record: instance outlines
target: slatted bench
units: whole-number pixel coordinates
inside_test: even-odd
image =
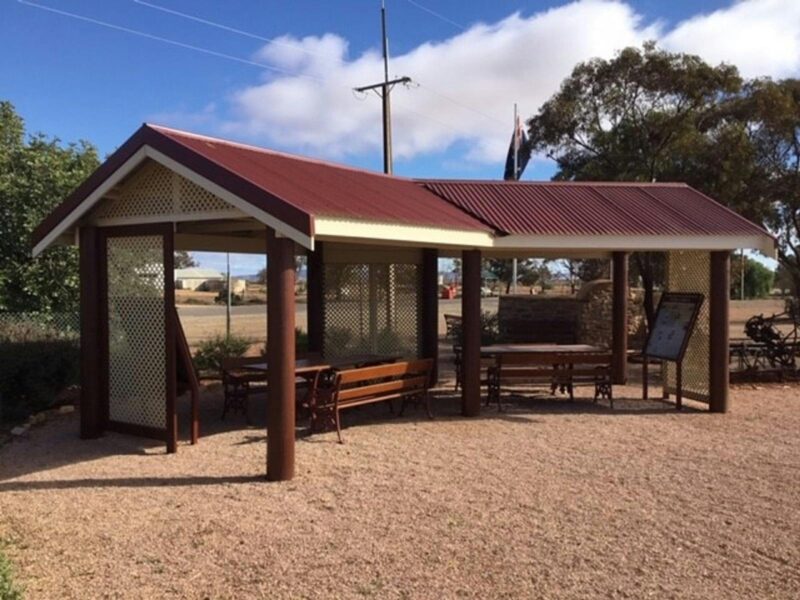
[[[553,391],[560,387],[569,392],[570,400],[574,400],[574,386],[594,386],[594,403],[601,399],[607,399],[613,410],[612,369],[611,352],[561,353],[553,352],[511,353],[498,355],[494,366],[490,367],[488,374],[488,402],[495,401],[501,410],[501,389],[504,384],[517,383],[542,384],[547,385]]]
[[[434,359],[421,359],[338,371],[333,374],[329,385],[320,386],[311,407],[311,431],[319,431],[335,424],[339,443],[343,443],[341,432],[340,413],[343,409],[397,399],[402,399],[401,416],[408,401],[424,403],[428,417],[432,418],[429,400],[429,390],[432,385]]]

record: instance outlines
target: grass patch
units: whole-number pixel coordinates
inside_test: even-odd
[[[2,547],[0,547],[0,600],[22,600],[22,589],[13,581],[13,570],[10,562],[4,554]]]

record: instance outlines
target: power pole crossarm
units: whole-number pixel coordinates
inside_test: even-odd
[[[392,87],[397,84],[406,84],[412,81],[410,77],[400,77],[395,79],[384,82],[381,82],[365,86],[354,88],[355,92],[364,92],[382,88],[385,86],[389,86]]]

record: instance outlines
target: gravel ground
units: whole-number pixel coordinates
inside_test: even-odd
[[[490,407],[480,419],[461,419],[454,399],[437,398],[434,422],[414,411],[400,420],[380,406],[345,414],[345,445],[335,444],[335,433],[298,440],[296,480],[279,484],[264,483],[265,445],[262,429],[240,429],[241,419],[231,418],[225,430],[217,419],[218,398],[207,395],[207,434],[196,447],[182,446],[178,454],[165,457],[161,445],[114,433],[94,441],[78,441],[76,416],[62,416],[0,450],[0,532],[30,598],[586,598],[800,598],[800,393],[797,387],[763,386],[734,389],[732,413],[716,416],[690,407],[680,413],[660,402],[620,401],[615,411],[583,401],[570,402],[548,398],[513,402],[503,414]],[[615,388],[618,397],[638,397],[637,388]]]

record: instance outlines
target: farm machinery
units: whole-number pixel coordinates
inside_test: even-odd
[[[730,346],[731,378],[737,380],[797,380],[800,375],[800,302],[796,299],[787,299],[784,311],[767,317],[762,314],[751,317],[745,324],[745,331],[747,338],[732,341]]]

